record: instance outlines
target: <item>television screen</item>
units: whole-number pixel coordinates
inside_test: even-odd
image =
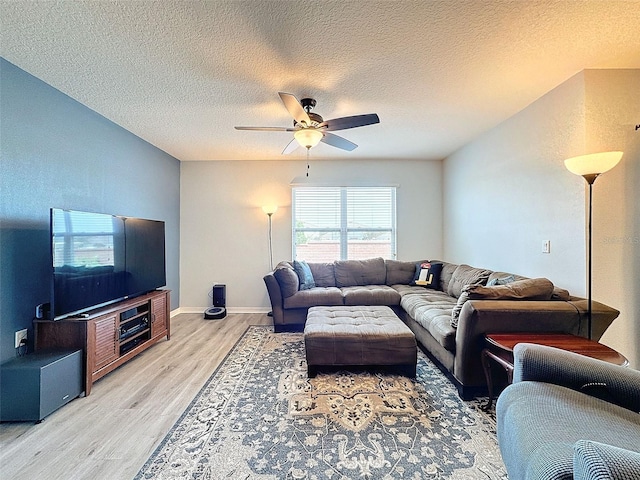
[[[165,262],[165,222],[135,218],[51,208],[51,226],[52,281],[51,306],[52,318],[57,319],[122,299],[140,295],[166,285]]]

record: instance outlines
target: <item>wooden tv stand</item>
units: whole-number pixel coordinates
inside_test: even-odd
[[[156,343],[164,337],[170,339],[169,290],[158,290],[135,298],[129,299],[88,312],[88,316],[84,318],[72,317],[56,321],[48,320],[34,320],[35,352],[57,349],[84,349],[84,387],[85,395],[89,395],[93,383]]]

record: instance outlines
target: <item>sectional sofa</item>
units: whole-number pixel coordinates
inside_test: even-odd
[[[531,279],[518,275],[435,260],[406,261],[375,259],[337,261],[330,263],[308,263],[307,279],[294,262],[282,262],[264,277],[271,304],[275,332],[303,330],[308,309],[313,306],[366,305],[388,305],[410,327],[420,345],[449,375],[463,398],[469,398],[486,390],[486,382],[480,359],[485,333],[508,332],[560,332],[587,336],[587,301],[555,286],[547,279]],[[593,338],[598,340],[620,312],[598,302],[592,302]],[[417,273],[424,264],[430,265],[435,275],[430,284],[423,286],[416,284]]]

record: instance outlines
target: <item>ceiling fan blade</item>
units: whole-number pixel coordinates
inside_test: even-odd
[[[296,130],[295,128],[281,127],[252,127],[238,126],[233,127],[237,130],[241,130],[262,131],[283,131],[292,132]]]
[[[324,128],[324,131],[332,131],[352,128],[375,124],[380,122],[379,118],[377,114],[363,114],[365,115],[360,115],[338,118],[327,120],[318,125],[318,128]]]
[[[287,145],[282,152],[283,155],[289,154],[296,150],[299,145],[299,144],[295,138],[294,137]]]
[[[286,108],[296,122],[300,123],[304,122],[307,126],[311,125],[311,121],[308,114],[304,109],[301,104],[295,96],[291,94],[287,93],[279,92],[279,95]]]
[[[321,140],[322,142],[327,144],[344,150],[351,151],[355,149],[358,145],[344,138],[337,135],[326,132],[323,132],[323,137]]]

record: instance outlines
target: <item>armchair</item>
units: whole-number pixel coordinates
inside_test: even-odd
[[[498,439],[501,452],[510,479],[640,479],[640,372],[550,347],[522,343],[514,347],[514,373],[513,384],[506,388],[500,396],[496,406]]]

